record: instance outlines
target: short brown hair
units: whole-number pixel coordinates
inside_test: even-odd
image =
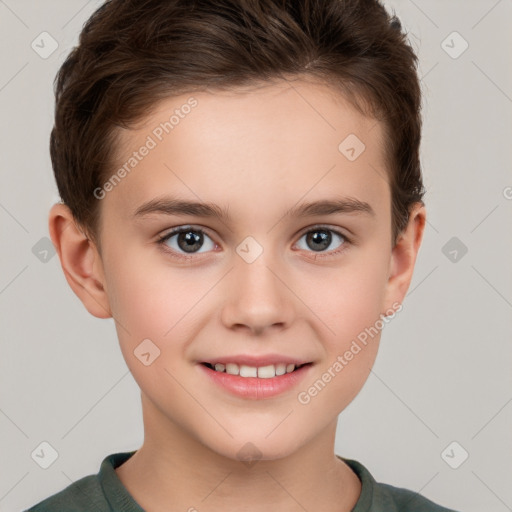
[[[81,31],[78,46],[73,49],[61,67],[55,79],[55,124],[50,137],[51,159],[60,196],[86,234],[99,245],[99,200],[93,192],[112,174],[112,161],[118,128],[131,128],[160,100],[189,92],[210,89],[226,89],[279,79],[308,77],[330,85],[341,93],[362,113],[383,122],[385,135],[385,152],[391,195],[393,245],[408,222],[411,205],[421,201],[424,194],[419,156],[421,133],[421,91],[416,69],[417,59],[395,14],[391,16],[378,0],[109,0],[93,13]]]

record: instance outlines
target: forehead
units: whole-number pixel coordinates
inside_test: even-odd
[[[253,211],[273,210],[277,215],[276,205],[290,208],[302,198],[312,201],[335,193],[353,196],[374,204],[376,209],[388,207],[389,191],[385,161],[382,124],[359,113],[342,95],[325,85],[302,81],[283,81],[256,88],[242,88],[226,91],[204,91],[163,99],[136,129],[120,131],[113,172],[124,167],[125,175],[107,196],[106,203],[125,213],[132,213],[144,202],[167,193],[189,199],[213,202],[224,208],[228,203],[231,212],[249,208]]]

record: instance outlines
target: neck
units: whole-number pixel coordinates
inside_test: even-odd
[[[346,464],[334,455],[336,421],[329,425],[318,436],[287,456],[271,460],[255,459],[245,461],[224,456],[210,449],[175,423],[162,421],[161,412],[147,402],[143,408],[144,414],[145,440],[142,447],[126,462],[116,469],[116,473],[125,487],[144,510],[150,512],[182,510],[215,512],[236,509],[266,512],[271,508],[285,512],[321,509],[325,511],[349,512],[354,507],[361,492],[361,485],[359,479]]]

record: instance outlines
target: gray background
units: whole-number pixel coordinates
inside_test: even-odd
[[[512,510],[512,374],[511,370],[512,294],[512,192],[511,153],[512,72],[510,62],[512,7],[511,0],[395,0],[386,2],[400,17],[419,56],[424,98],[424,129],[422,157],[427,195],[428,224],[413,280],[401,314],[385,328],[376,365],[360,395],[340,416],[336,453],[362,461],[379,481],[414,490],[446,506],[467,512]],[[144,440],[139,391],[122,358],[112,320],[100,320],[90,316],[66,283],[57,256],[44,252],[48,209],[58,199],[47,148],[53,113],[52,79],[74,43],[84,22],[102,2],[0,0],[1,76],[0,80],[1,136],[1,161],[0,218],[2,230],[0,289],[1,340],[0,403],[0,511],[16,511],[33,504],[86,475],[98,472],[101,460],[110,453],[138,448]],[[55,52],[44,60],[30,45],[45,30],[59,43]],[[30,456],[45,440],[59,453],[55,462],[45,470]],[[454,59],[463,42],[453,32],[458,31],[470,47]],[[447,464],[459,465],[463,448],[470,457],[455,470]],[[454,441],[458,443],[453,450],[443,451]]]

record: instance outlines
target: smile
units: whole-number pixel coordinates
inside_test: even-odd
[[[230,362],[222,363],[215,362],[209,363],[204,362],[196,365],[212,384],[228,393],[244,399],[256,400],[269,399],[293,390],[305,379],[312,369],[313,363],[298,364],[288,363],[266,364],[262,366],[252,366]]]
[[[258,367],[232,363],[216,363],[215,365],[208,363],[203,363],[204,365],[217,372],[243,377],[256,377],[262,379],[267,379],[293,372],[304,365],[286,364],[282,363],[277,365],[272,364]]]

